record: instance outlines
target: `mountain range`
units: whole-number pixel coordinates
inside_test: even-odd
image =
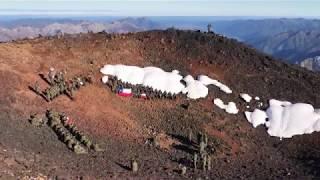
[[[266,53],[282,59],[287,62],[292,63],[300,63],[303,59],[316,56],[320,54],[320,20],[296,19],[270,19],[268,20],[242,20],[227,22],[221,22],[213,23],[216,31],[230,37],[232,37],[244,42]]]
[[[254,47],[259,49],[268,54],[270,54],[276,57],[284,59],[288,62],[293,63],[298,63],[302,60],[306,58],[312,57],[320,54],[320,31],[316,30],[308,31],[301,30],[299,31],[292,31],[280,33],[276,35],[270,37],[266,37],[266,38],[258,42],[254,42],[252,43]]]
[[[34,38],[40,36],[52,36],[62,34],[73,34],[93,32],[94,33],[105,31],[111,33],[121,33],[142,31],[154,28],[156,25],[155,23],[145,18],[127,18],[108,22],[102,21],[96,22],[85,20],[56,19],[21,19],[10,22],[0,22],[0,42],[12,41],[13,40],[28,38]]]
[[[165,29],[171,27],[182,29],[198,29],[202,31],[207,31],[207,24],[212,24],[212,30],[217,33],[221,34],[228,37],[234,38],[251,46],[265,53],[273,56],[286,62],[294,64],[299,64],[305,59],[314,57],[320,55],[320,20],[312,19],[256,19],[252,20],[242,19],[228,19],[208,17],[174,17],[170,18],[150,17],[144,17],[142,18],[90,18],[84,20],[80,18],[76,19],[52,19],[48,18],[28,19],[18,19],[10,21],[0,21],[0,41],[4,42],[18,39],[39,37],[39,35],[44,36],[53,36],[59,34],[72,34],[92,32],[104,32],[117,33],[134,32],[155,29]]]

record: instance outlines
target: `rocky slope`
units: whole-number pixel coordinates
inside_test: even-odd
[[[170,29],[165,31],[154,31],[116,35],[104,33],[92,34],[66,35],[62,37],[40,38],[0,44],[0,81],[2,85],[0,92],[0,178],[8,179],[12,176],[16,179],[35,177],[41,177],[97,179],[101,178],[174,179],[196,178],[229,179],[287,179],[316,178],[320,176],[318,162],[320,155],[319,133],[294,137],[285,140],[269,137],[262,126],[254,130],[246,120],[242,112],[247,109],[245,103],[238,97],[242,91],[260,97],[263,104],[267,105],[267,101],[272,98],[297,102],[311,103],[316,107],[320,107],[320,82],[318,74],[306,70],[298,66],[285,64],[233,40],[216,35],[190,31],[179,31]],[[182,96],[174,100],[162,99],[148,100],[118,97],[102,84],[99,70],[103,65],[116,63],[141,66],[156,66],[168,71],[178,69],[184,75],[189,74],[193,75],[206,74],[228,85],[233,91],[232,95],[225,94],[215,87],[209,87],[209,97],[198,100],[189,100]],[[32,113],[43,114],[48,108],[63,112],[74,119],[76,127],[103,146],[104,152],[91,152],[85,155],[77,155],[68,149],[48,127],[37,128],[29,124],[28,119]],[[66,96],[62,96],[49,103],[29,90],[28,86],[38,81],[41,89],[48,85],[39,78],[39,73],[46,73],[50,67],[61,70],[66,70],[68,78],[80,74],[91,73],[94,83],[78,90],[73,101]],[[196,135],[199,131],[208,134],[208,141],[212,150],[212,167],[211,171],[193,170],[193,153],[197,150]],[[240,111],[238,115],[230,115],[213,105],[213,101],[216,97],[236,103]],[[134,158],[140,165],[137,173],[130,172],[130,162]],[[187,166],[186,174],[181,174],[181,166]],[[187,138],[192,131],[192,144]]]

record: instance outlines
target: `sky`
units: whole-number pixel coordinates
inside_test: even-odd
[[[88,16],[261,16],[265,17],[269,16],[274,17],[320,17],[320,0],[0,0],[0,15],[35,15]]]

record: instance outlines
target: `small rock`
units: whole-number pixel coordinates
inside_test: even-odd
[[[181,175],[185,175],[187,170],[186,166],[183,166],[181,169]]]
[[[161,38],[161,44],[165,45],[163,44],[165,44],[165,39],[163,38]]]
[[[13,166],[18,164],[15,160],[14,158],[6,158],[3,162],[8,166]]]
[[[105,150],[102,148],[97,144],[93,144],[92,146],[93,150],[97,152],[101,152]]]
[[[138,170],[138,164],[136,160],[133,160],[132,163],[131,167],[132,166],[131,168],[133,172],[137,172]]]
[[[34,114],[30,116],[29,121],[33,126],[40,127],[44,124],[44,119],[38,115],[36,114]]]
[[[79,144],[76,144],[73,149],[76,154],[87,154],[88,152],[84,147]]]

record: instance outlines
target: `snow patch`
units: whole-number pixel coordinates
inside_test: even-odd
[[[224,109],[227,113],[232,114],[236,114],[240,111],[237,108],[235,103],[233,102],[229,102],[228,104],[224,104],[224,103],[221,99],[217,98],[215,99],[214,100],[214,104],[220,108],[220,109]]]
[[[172,73],[177,74],[181,73],[177,70],[173,70]]]
[[[312,105],[303,103],[299,103],[293,104],[287,101],[279,101],[272,98],[269,102],[269,107],[265,113],[266,115],[264,117],[264,113],[260,112],[261,110],[256,109],[253,113],[247,112],[245,113],[247,120],[252,123],[257,121],[259,125],[260,122],[266,121],[265,123],[268,128],[268,133],[270,136],[274,136],[282,138],[290,138],[295,135],[308,134],[316,131],[320,131],[320,115],[317,110],[316,111]]]
[[[198,80],[202,83],[207,86],[210,85],[214,85],[218,87],[219,87],[220,90],[228,94],[231,94],[232,92],[232,90],[227,86],[223,84],[217,80],[211,78],[205,75],[200,75],[199,77],[198,75]]]
[[[263,107],[263,102],[259,102],[258,105],[259,108]]]
[[[120,65],[106,65],[100,69],[100,72],[106,75],[110,75],[115,76],[120,80],[124,82],[130,83],[134,85],[141,84],[147,87],[147,86],[151,87],[156,90],[159,90],[163,92],[169,92],[173,94],[178,94],[186,87],[179,81],[182,80],[182,76],[178,74],[178,71],[168,72],[156,67],[148,67],[142,68],[135,66],[129,66],[118,64]]]
[[[221,99],[217,98],[215,99],[214,100],[214,104],[220,108],[221,109],[225,109],[225,105],[223,101]]]
[[[144,76],[144,70],[141,68],[134,66],[116,65],[105,65],[104,67],[100,69],[100,72],[104,74],[105,75],[109,75],[116,76],[119,80],[133,84],[133,85],[142,84]]]
[[[102,81],[105,85],[108,81],[109,77],[107,76],[103,76],[102,79]]]
[[[174,94],[182,93],[186,94],[188,98],[194,99],[203,98],[208,95],[208,88],[205,86],[212,84],[217,86],[223,91],[229,94],[233,91],[225,85],[204,75],[199,76],[197,81],[190,74],[184,78],[180,75],[178,70],[174,70],[171,72],[166,72],[160,68],[154,67],[145,67],[143,68],[135,66],[128,66],[120,64],[116,65],[110,65],[108,64],[99,70],[102,74],[116,76],[120,80],[131,84],[136,85],[140,84],[147,87],[152,87],[153,89]],[[105,84],[108,79],[104,76],[102,80]],[[180,82],[182,79],[186,82],[186,86]]]
[[[185,93],[187,93],[187,97],[192,99],[205,98],[208,94],[208,89],[204,84],[199,81],[194,79],[190,74],[183,79],[186,83],[187,86],[186,87],[182,92]]]
[[[241,93],[240,96],[245,102],[249,103],[252,99],[253,98],[249,95],[245,93]]]
[[[252,112],[245,111],[245,115],[247,119],[253,126],[254,127],[256,128],[258,126],[266,123],[266,120],[267,116],[266,112],[258,109],[256,109]]]

